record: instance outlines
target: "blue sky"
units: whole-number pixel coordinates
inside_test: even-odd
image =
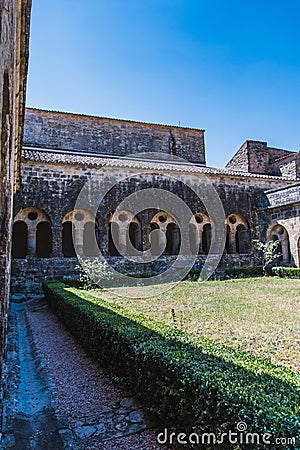
[[[233,0],[106,0],[33,0],[27,106],[136,120],[201,128],[206,129],[206,152],[208,166],[222,167],[246,139],[266,140],[269,145],[294,150],[300,150],[300,4],[298,0],[277,1],[265,0],[247,2]]]

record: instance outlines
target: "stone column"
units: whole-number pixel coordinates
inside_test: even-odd
[[[287,239],[281,242],[282,252],[282,258],[284,263],[289,263],[290,259],[289,250],[289,243]]]
[[[35,226],[28,226],[28,232],[27,236],[28,242],[28,256],[36,256],[36,233],[37,227]]]
[[[203,252],[203,227],[197,227],[196,240],[195,238],[196,248],[198,245],[198,253],[202,254]]]
[[[117,249],[121,255],[126,255],[127,242],[126,233],[129,233],[128,224],[124,225],[119,223],[119,232],[118,247]]]
[[[235,229],[231,229],[230,231],[229,238],[229,253],[235,253],[237,252],[236,245],[236,231]]]
[[[81,227],[76,226],[78,227],[75,227],[73,239],[74,241],[75,251],[81,256],[83,256],[83,240],[84,226],[79,226]]]
[[[60,219],[56,220],[53,220],[52,225],[52,256],[50,257],[63,257],[62,244],[62,233],[63,225]]]

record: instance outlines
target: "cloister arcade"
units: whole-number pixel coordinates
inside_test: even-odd
[[[149,230],[149,243],[152,255],[175,255],[179,253],[181,244],[181,233],[176,219],[169,214],[163,211],[156,212],[148,223],[144,224],[129,211],[116,211],[109,219],[107,228],[101,233],[98,221],[89,211],[79,210],[72,210],[61,219],[61,252],[64,257],[69,258],[76,256],[73,240],[74,239],[78,253],[88,257],[96,256],[101,236],[106,235],[108,256],[117,256],[130,254],[129,249],[133,247],[138,250],[143,250],[145,246],[142,230],[143,226]],[[15,216],[13,230],[13,257],[18,258],[34,257],[47,258],[52,257],[52,224],[48,215],[43,210],[31,207],[20,210]],[[251,242],[250,229],[245,218],[238,214],[230,214],[226,219],[227,236],[224,254],[239,254],[251,252]],[[189,224],[189,243],[192,254],[208,254],[211,241],[212,226],[210,218],[204,213],[199,212],[191,217]],[[283,262],[287,262],[289,257],[289,247],[287,231],[281,225],[275,225],[268,231],[267,239],[278,239],[282,248]],[[162,233],[150,233],[154,230],[160,230]]]

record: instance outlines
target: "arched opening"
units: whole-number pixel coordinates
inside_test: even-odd
[[[117,223],[113,222],[109,222],[108,235],[108,236],[109,256],[120,256],[120,254],[117,248],[119,241],[119,227]]]
[[[178,225],[174,223],[169,223],[167,227],[166,234],[166,251],[168,255],[176,255],[179,253],[180,249],[180,243],[181,245],[180,238],[180,231]]]
[[[62,249],[64,257],[76,257],[76,254],[73,241],[73,235],[74,225],[71,221],[67,221],[63,223],[62,236]]]
[[[203,253],[208,255],[210,247],[211,243],[211,224],[207,224],[203,226],[202,239]]]
[[[26,241],[27,252],[26,256],[35,257],[50,257],[52,250],[52,237],[51,222],[47,214],[43,211],[37,208],[33,207],[29,207],[20,210],[15,216],[14,223],[21,222],[25,222],[27,231],[26,235],[27,243]]]
[[[83,252],[84,256],[89,257],[97,256],[98,252],[98,247],[95,232],[96,234],[96,229],[95,222],[86,222],[84,226],[83,237]]]
[[[88,257],[96,256],[98,247],[96,240],[97,223],[94,215],[90,211],[86,210],[77,209],[71,211],[65,215],[62,222],[63,224],[62,243],[63,253],[65,257],[74,257],[78,255]],[[65,225],[67,223],[70,225]]]
[[[289,238],[288,233],[284,226],[280,224],[273,224],[267,232],[267,240],[269,241],[271,240],[279,242],[277,252],[281,254],[274,262],[277,264],[289,264],[291,255],[290,250]]]
[[[193,255],[197,255],[199,251],[199,245],[198,230],[196,226],[192,223],[190,223],[189,226],[189,234],[190,250],[192,254]]]
[[[23,221],[18,221],[13,224],[12,243],[12,254],[14,258],[18,258],[22,259],[26,258],[28,250],[27,241],[27,224]]]
[[[207,254],[210,246],[211,225],[211,221],[208,215],[202,212],[198,212],[191,218],[190,223],[189,232],[190,230],[190,245],[191,251],[193,248],[192,254]],[[195,251],[197,247],[197,251]]]
[[[161,233],[155,233],[158,241],[155,245],[152,244],[153,249],[151,250],[152,254],[157,254],[176,255],[180,252],[181,237],[179,228],[174,217],[164,211],[160,211],[152,218],[150,224],[151,230],[155,229],[159,229]],[[153,241],[153,239],[150,240]]]
[[[44,258],[49,258],[52,252],[52,233],[51,224],[48,222],[40,222],[37,224],[36,235],[36,253],[37,257]]]
[[[139,220],[134,216],[132,212],[125,210],[120,211],[118,210],[111,215],[109,222],[110,223],[109,230],[109,240],[108,238],[109,252],[110,256],[119,256],[123,255],[125,257],[132,255],[133,251],[132,246],[139,251],[142,247],[141,228]]]
[[[249,253],[250,251],[250,246],[249,231],[244,224],[239,224],[236,228],[236,232],[235,236],[236,242],[236,249],[237,253]]]
[[[226,244],[225,246],[227,253],[231,254],[240,253],[248,253],[250,250],[250,241],[251,243],[250,234],[250,230],[247,222],[245,218],[239,215],[234,213],[229,215],[226,219],[227,232],[226,235]]]

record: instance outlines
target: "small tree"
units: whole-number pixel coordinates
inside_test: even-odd
[[[268,242],[264,243],[258,240],[253,240],[253,243],[257,250],[260,252],[261,258],[263,262],[263,272],[266,277],[267,273],[267,269],[268,265],[272,263],[275,259],[280,257],[282,252],[278,251],[279,246],[279,242],[278,240],[274,241],[272,240]]]
[[[86,290],[91,289],[97,287],[101,287],[101,281],[106,280],[112,279],[112,275],[109,271],[109,266],[107,262],[94,258],[90,260],[88,259],[79,259],[80,265],[76,265],[75,269],[79,270],[79,275],[78,280],[83,288]]]

